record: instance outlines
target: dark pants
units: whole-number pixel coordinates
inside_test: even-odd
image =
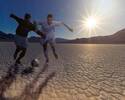
[[[20,62],[21,59],[25,56],[27,48],[21,47],[21,46],[16,46],[16,49],[14,54],[14,58],[16,60],[16,62]],[[19,56],[18,56],[19,55]],[[18,56],[18,57],[17,56]]]

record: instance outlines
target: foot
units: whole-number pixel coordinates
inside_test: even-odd
[[[49,63],[49,59],[46,59],[46,63]]]
[[[54,55],[56,59],[58,59],[58,55],[55,53]]]
[[[21,61],[16,60],[15,65],[15,66],[20,65],[22,65]]]
[[[24,69],[22,73],[21,72],[21,76],[27,75],[34,72],[34,68],[33,67],[29,67],[29,68]]]
[[[17,66],[15,66],[14,71],[13,70],[14,74],[17,74],[19,71],[19,67]]]

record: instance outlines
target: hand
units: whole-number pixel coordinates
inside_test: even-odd
[[[42,36],[46,35],[42,32],[38,30],[39,31],[36,31],[37,34],[41,36]]]
[[[10,17],[13,17],[14,15],[15,14],[10,14]]]

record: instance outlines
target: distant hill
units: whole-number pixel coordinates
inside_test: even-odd
[[[14,41],[14,35],[12,34],[7,34],[1,31],[0,32],[0,42],[7,42]],[[28,39],[30,42],[39,42],[40,38],[41,37],[37,37],[33,36]],[[59,43],[63,43],[67,41],[67,39],[60,38],[56,38],[56,41]]]
[[[33,36],[34,37],[30,37],[29,40],[31,42],[39,42],[40,38],[41,37],[37,37]],[[56,38],[56,42],[60,43],[64,43],[69,40],[61,38]]]
[[[56,42],[59,43],[65,43],[69,40],[68,39],[60,38],[56,38]]]
[[[81,43],[79,44],[85,44],[89,43],[94,44],[125,44],[125,29],[124,29],[122,30],[121,30],[116,33],[112,35],[106,36],[99,36],[88,38],[84,38],[74,39],[70,40],[61,38],[56,38],[56,42],[59,43],[79,43],[77,44]],[[1,31],[0,32],[0,41],[8,41],[6,42],[11,41],[15,40],[14,39],[14,35],[12,34],[7,34]],[[39,37],[32,36],[34,37],[30,37],[29,40],[31,42],[39,42],[40,37],[39,39]]]
[[[7,34],[1,31],[0,32],[0,41],[13,41],[14,39],[14,35],[12,34]]]
[[[121,30],[116,33],[112,35],[106,36],[100,36],[88,38],[83,38],[71,40],[67,41],[67,43],[85,43],[98,44],[125,44],[125,29],[124,29],[122,30]]]
[[[33,36],[28,39],[30,43],[31,42],[39,42],[40,38],[41,37],[37,37]]]

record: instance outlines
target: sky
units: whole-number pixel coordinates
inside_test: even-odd
[[[64,26],[56,28],[56,33],[55,31],[56,37],[60,37],[69,39],[78,38],[88,37],[97,36],[103,36],[112,34],[120,30],[125,28],[125,5],[125,0],[0,0],[0,31],[6,32],[7,33],[11,33],[15,34],[15,30],[17,26],[17,24],[14,20],[9,17],[10,14],[13,13],[22,18],[25,13],[30,13],[32,16],[32,21],[34,20],[38,21],[42,21],[46,20],[46,17],[48,13],[52,13],[54,15],[54,19],[58,21],[62,21],[67,24],[74,29],[74,32],[72,33],[68,31]],[[92,31],[91,32],[86,29],[83,24],[84,19],[91,16],[96,16],[96,20],[98,21],[98,27],[96,28]],[[30,35],[28,36],[32,36],[36,34],[32,32],[28,34]]]

